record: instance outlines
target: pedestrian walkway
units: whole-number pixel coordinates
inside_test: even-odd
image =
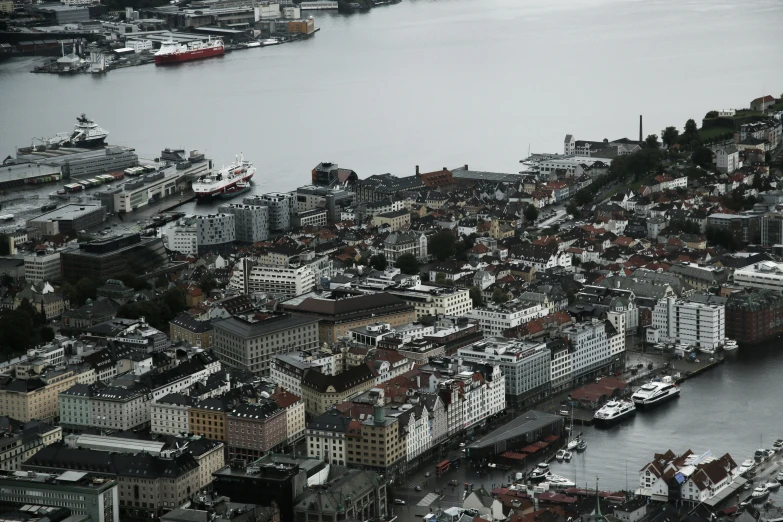
[[[439,496],[440,495],[433,493],[429,493],[431,494],[426,495],[423,499],[419,501],[417,505],[420,506],[425,507],[429,507]]]

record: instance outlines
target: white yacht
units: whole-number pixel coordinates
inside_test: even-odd
[[[763,484],[756,487],[751,494],[752,500],[756,501],[765,499],[769,495],[770,491],[767,484]]]
[[[771,480],[765,484],[768,490],[773,491],[775,491],[779,489],[781,485],[777,480]]]
[[[730,339],[727,338],[723,347],[724,351],[733,351],[738,349],[738,345],[737,341]]]
[[[636,407],[634,402],[626,400],[612,400],[595,412],[593,420],[596,427],[608,427],[626,418],[634,415],[636,411]]]
[[[565,456],[566,450],[561,449],[557,451],[556,456],[556,460],[561,461],[563,461]]]
[[[779,482],[783,482],[783,471],[782,471],[778,473],[775,479],[775,480]]]
[[[756,462],[752,459],[745,459],[747,460],[743,461],[738,471],[740,474],[745,473],[751,470],[755,467]]]
[[[563,459],[567,462],[568,462],[571,460],[573,455],[571,451],[565,451],[563,455]]]
[[[576,484],[568,479],[559,475],[555,475],[550,473],[545,476],[545,482],[549,484],[550,488],[567,488],[574,487]]]
[[[675,384],[670,376],[664,376],[660,382],[652,382],[645,384],[632,395],[632,399],[637,408],[648,409],[658,405],[663,402],[679,397],[680,391],[679,387]]]
[[[532,482],[539,482],[545,480],[546,476],[550,474],[549,468],[549,464],[542,463],[537,466],[531,473],[530,477],[529,477]]]

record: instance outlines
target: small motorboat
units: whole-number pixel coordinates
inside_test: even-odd
[[[262,41],[261,43],[263,46],[276,45],[280,43],[280,41],[274,38],[270,38]]]
[[[583,439],[582,438],[577,446],[577,451],[585,451],[587,447],[587,444],[585,440]]]
[[[544,480],[549,473],[548,464],[546,468],[536,467],[531,473],[529,479],[533,482],[539,482]]]
[[[740,474],[747,472],[754,468],[756,464],[754,460],[752,459],[745,459],[747,460],[743,461],[738,471],[739,471]]]
[[[566,447],[567,450],[573,450],[577,448],[581,439],[579,438],[581,437],[577,437],[569,442]]]
[[[778,439],[772,445],[774,449],[778,450],[783,449],[783,439]]]
[[[775,491],[779,489],[781,485],[777,480],[772,480],[768,482],[765,485],[769,491]]]
[[[556,455],[556,459],[559,461],[563,461],[565,456],[566,450],[561,449],[557,451]]]
[[[738,345],[737,341],[730,339],[726,339],[725,341],[724,348],[723,346],[724,351],[733,351],[738,349]]]
[[[757,449],[754,454],[754,458],[756,462],[758,462],[766,458],[767,456],[767,451],[764,449]]]
[[[752,501],[760,501],[764,499],[769,495],[770,491],[766,483],[756,487],[751,494]]]
[[[243,44],[243,46],[247,48],[251,48],[260,47],[261,45],[258,41],[254,41],[252,42],[248,42]]]
[[[779,482],[783,482],[783,471],[780,471],[775,478],[775,480]]]
[[[567,462],[569,462],[572,458],[573,455],[571,451],[565,451],[563,457],[563,459]]]
[[[550,474],[546,474],[545,481],[549,484],[550,488],[568,488],[573,487],[577,484],[564,477],[558,475]]]

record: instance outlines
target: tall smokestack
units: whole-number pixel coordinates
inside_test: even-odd
[[[639,122],[639,143],[641,144],[643,141],[643,134],[642,119],[642,115],[640,115]]]

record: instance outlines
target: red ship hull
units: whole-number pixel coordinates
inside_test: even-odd
[[[183,52],[155,56],[155,61],[156,65],[164,65],[208,58],[223,55],[224,53],[224,47],[215,47],[213,48],[206,48]]]
[[[221,189],[210,192],[202,192],[196,191],[195,196],[200,199],[203,198],[211,198],[220,194],[224,194],[226,190],[236,187],[236,184],[240,182],[246,182],[250,180],[253,176],[251,173],[250,175],[239,178],[223,187]]]

